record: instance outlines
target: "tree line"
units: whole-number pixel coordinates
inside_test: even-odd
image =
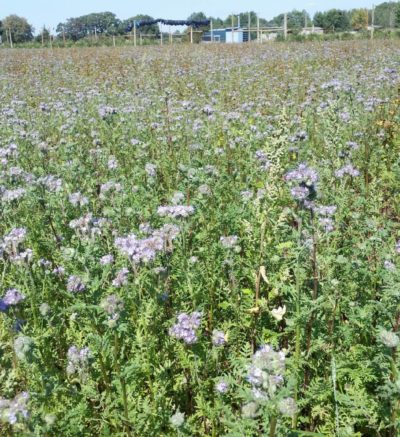
[[[126,35],[132,28],[132,22],[144,20],[154,20],[154,18],[148,15],[139,14],[124,20],[119,19],[113,12],[103,12],[99,13],[93,13],[77,17],[68,18],[65,22],[59,23],[56,28],[56,37],[76,41],[91,36],[97,36],[104,35],[109,36]],[[312,25],[323,28],[325,32],[337,32],[355,30],[360,30],[367,27],[372,21],[372,11],[367,9],[356,9],[348,10],[333,9],[323,12],[316,12],[312,18],[307,11],[292,10],[287,15],[288,28],[295,30]],[[31,41],[36,38],[38,41],[49,38],[50,30],[44,27],[35,38],[33,27],[26,18],[15,15],[11,15],[0,21],[0,35],[3,41],[11,41],[15,43]],[[247,12],[229,16],[224,19],[217,17],[208,17],[202,12],[197,12],[190,15],[187,20],[212,20],[214,28],[230,27],[233,22],[235,26],[241,25],[245,27],[256,26],[258,17],[255,12]],[[374,8],[374,25],[385,28],[400,27],[400,3],[391,1],[381,3]],[[260,26],[265,27],[279,27],[283,25],[284,14],[280,14],[271,20],[260,18]],[[157,24],[141,27],[142,33],[159,37],[160,29]],[[201,29],[208,30],[208,26]]]

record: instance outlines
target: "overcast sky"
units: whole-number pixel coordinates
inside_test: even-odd
[[[295,9],[305,9],[312,15],[319,10],[326,10],[332,8],[348,9],[362,7],[372,7],[372,0],[279,0],[198,0],[194,1],[186,0],[147,0],[143,1],[135,0],[30,0],[0,0],[0,19],[11,14],[23,16],[35,27],[36,32],[44,25],[54,28],[60,23],[71,17],[75,17],[93,12],[100,12],[109,11],[115,13],[119,19],[129,18],[139,13],[151,15],[155,18],[178,19],[185,19],[193,12],[203,11],[207,16],[226,18],[229,14],[253,10],[261,17],[269,19],[283,12]],[[378,0],[374,4],[382,2]]]

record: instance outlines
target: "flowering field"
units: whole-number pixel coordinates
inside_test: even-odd
[[[393,41],[249,46],[163,47],[128,49],[1,50],[0,57],[0,432],[1,436],[359,436],[394,437],[400,434],[400,358],[397,351],[400,339],[400,115],[399,85],[400,43]]]

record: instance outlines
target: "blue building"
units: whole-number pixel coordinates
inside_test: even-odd
[[[202,40],[205,42],[210,42],[233,43],[242,43],[248,41],[248,30],[242,29],[244,28],[234,27],[235,28],[214,29],[211,33],[211,31],[204,32]]]

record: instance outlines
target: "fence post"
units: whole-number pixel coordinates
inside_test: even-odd
[[[286,41],[287,37],[287,13],[285,13],[284,16],[284,38]]]
[[[259,43],[261,42],[260,31],[260,20],[258,16],[257,19],[257,42]]]
[[[210,28],[211,38],[211,42],[214,42],[213,27],[213,22],[211,19],[210,24]]]
[[[136,21],[134,21],[134,44],[135,48],[137,44],[137,32],[136,25]]]
[[[248,42],[251,42],[251,14],[249,11],[248,16]]]

